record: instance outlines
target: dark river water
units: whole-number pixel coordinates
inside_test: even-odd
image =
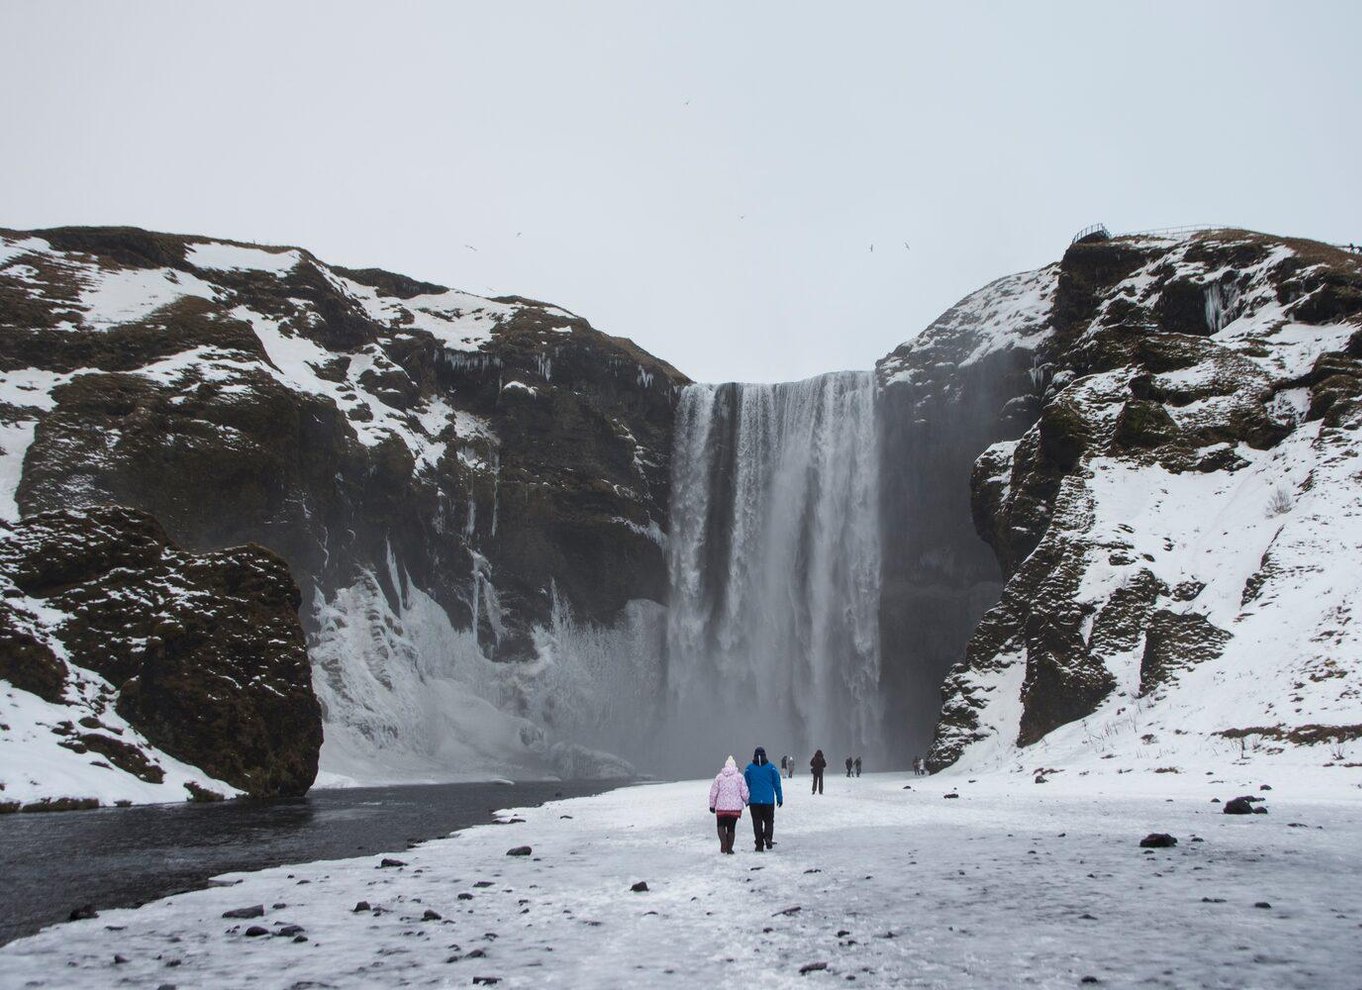
[[[0,815],[0,945],[66,919],[74,908],[91,903],[98,909],[133,906],[181,891],[203,887],[215,874],[404,849],[407,844],[494,820],[491,811],[602,792],[617,785],[609,782],[476,783],[320,790],[300,799],[147,806],[79,812]]]

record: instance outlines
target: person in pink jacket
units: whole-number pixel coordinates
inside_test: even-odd
[[[721,770],[712,783],[709,794],[709,811],[716,815],[721,854],[733,854],[736,824],[749,800],[749,790],[743,774],[737,767],[734,759],[730,754]]]

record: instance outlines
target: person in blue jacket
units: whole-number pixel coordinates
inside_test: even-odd
[[[763,747],[756,747],[752,761],[744,770],[744,777],[749,790],[749,808],[752,817],[756,852],[762,852],[774,846],[773,835],[774,813],[776,807],[783,806],[783,797],[780,775],[776,767],[769,762]]]

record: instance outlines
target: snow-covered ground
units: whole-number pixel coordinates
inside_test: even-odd
[[[0,985],[7,987],[331,987],[466,986],[493,977],[503,987],[748,986],[1073,987],[1085,982],[1117,987],[1356,988],[1362,968],[1362,893],[1355,881],[1362,863],[1362,793],[1350,778],[1303,774],[1267,782],[1233,766],[1214,778],[1143,774],[1063,779],[1040,786],[1005,776],[879,774],[852,780],[830,775],[825,796],[810,797],[806,774],[787,782],[786,806],[776,814],[776,850],[755,855],[743,819],[737,856],[720,856],[703,780],[636,787],[502,815],[523,822],[485,826],[394,855],[406,865],[384,869],[375,855],[233,876],[222,886],[53,928],[0,949]],[[1243,794],[1266,797],[1268,815],[1228,816],[1212,800]],[[1177,847],[1145,851],[1138,841],[1155,830],[1177,836]],[[263,917],[226,920],[222,912],[260,904]],[[274,933],[288,924],[303,930],[283,937],[247,936],[252,925]],[[507,850],[524,843],[533,855],[508,858]]]

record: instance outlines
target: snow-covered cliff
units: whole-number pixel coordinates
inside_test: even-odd
[[[1362,584],[1355,562],[1362,556],[1362,259],[1322,244],[1213,229],[1179,237],[1125,237],[1076,243],[1057,266],[999,281],[978,292],[880,366],[887,389],[928,376],[956,388],[980,362],[1013,354],[1014,389],[1001,400],[1027,424],[987,448],[973,466],[974,523],[995,552],[1006,584],[946,680],[944,707],[930,758],[935,766],[1185,772],[1234,758],[1358,765],[1362,723],[1362,642],[1352,617]]]
[[[111,502],[150,512],[177,544],[196,551],[256,542],[284,556],[301,590],[314,685],[327,720],[322,779],[429,779],[591,770],[590,742],[618,744],[579,696],[608,696],[616,674],[591,658],[661,645],[671,423],[680,373],[620,338],[607,337],[563,309],[516,297],[486,299],[384,272],[330,267],[307,252],[127,229],[66,228],[31,232],[0,231],[0,519]],[[600,759],[600,772],[619,773],[619,761]]]

